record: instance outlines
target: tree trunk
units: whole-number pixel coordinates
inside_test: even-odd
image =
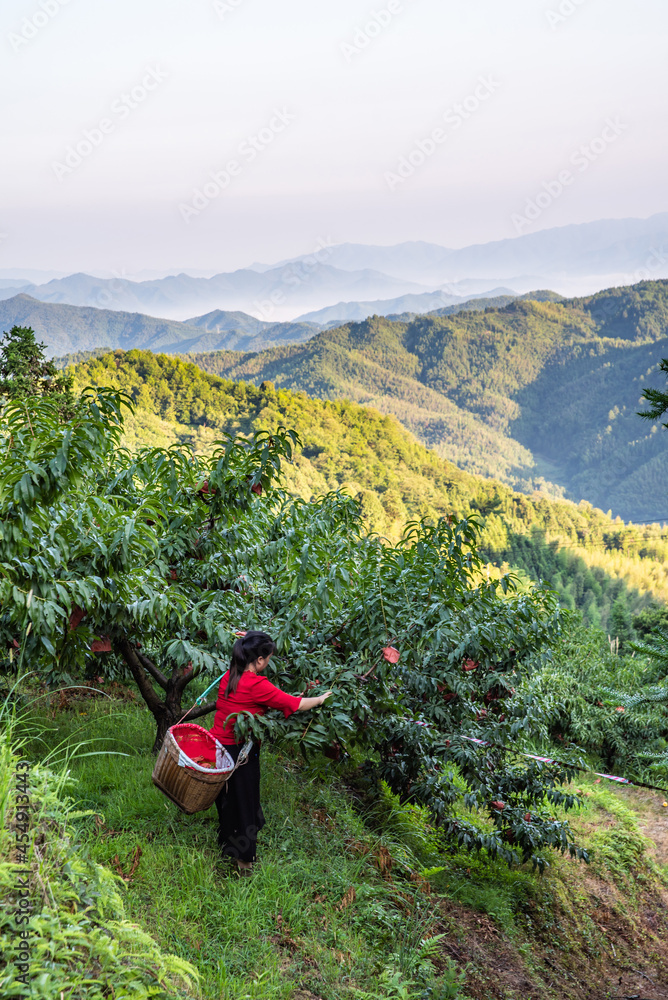
[[[168,729],[179,722],[183,713],[181,712],[180,697],[177,703],[174,699],[170,699],[171,706],[166,698],[165,702],[161,704],[161,711],[157,713],[153,711],[154,718],[156,719],[156,733],[154,743],[152,749],[152,754],[157,755],[162,745]]]
[[[193,678],[192,674],[181,675],[175,667],[169,678],[157,666],[126,639],[114,640],[114,646],[129,668],[144,700],[156,722],[156,734],[152,750],[153,754],[157,754],[161,747],[168,729],[179,722],[186,713],[182,708],[182,698],[184,690]],[[193,706],[192,710],[187,712],[187,718],[183,721],[193,721],[215,710],[215,702],[208,702],[201,706]],[[163,701],[157,694],[151,682],[152,677],[165,692]]]
[[[208,702],[201,706],[194,706],[191,711],[183,711],[181,702],[183,689],[177,689],[177,685],[172,686],[170,681],[167,689],[165,701],[162,705],[162,711],[158,716],[154,711],[157,725],[156,735],[152,751],[156,756],[161,747],[168,729],[182,720],[182,716],[186,716],[183,722],[192,722],[196,719],[215,711],[216,702]]]

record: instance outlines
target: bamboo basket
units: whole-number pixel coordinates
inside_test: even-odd
[[[186,814],[192,814],[209,808],[235,769],[235,764],[229,753],[208,731],[193,723],[173,725],[167,732],[152,773],[152,782]],[[208,767],[196,762],[192,757],[202,759],[209,763]]]

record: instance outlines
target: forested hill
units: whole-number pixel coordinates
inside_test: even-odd
[[[668,538],[657,526],[644,528],[627,526],[584,503],[579,504],[513,492],[508,486],[467,473],[419,444],[393,417],[345,401],[327,402],[265,384],[260,388],[245,382],[223,380],[170,356],[135,350],[125,353],[118,350],[80,364],[75,368],[76,385],[111,385],[123,389],[137,402],[137,413],[126,422],[128,444],[167,445],[177,441],[191,442],[197,449],[206,449],[223,433],[244,433],[286,425],[299,431],[304,448],[287,471],[287,486],[305,497],[343,487],[361,496],[369,527],[396,539],[407,518],[480,512],[485,516],[484,552],[495,565],[511,564],[536,577],[550,578],[567,606],[582,608],[588,621],[609,627],[614,604],[620,621],[631,611],[638,611],[651,597],[668,598],[668,576],[663,564],[668,551]]]
[[[576,500],[583,498],[628,520],[648,521],[668,518],[668,446],[656,428],[637,417],[644,387],[662,385],[655,371],[661,358],[668,355],[668,280],[609,290],[584,298],[555,301],[518,300],[504,306],[443,316],[427,315],[396,323],[377,316],[320,333],[305,343],[253,353],[216,352],[184,356],[204,369],[229,378],[264,381],[326,399],[347,398],[395,415],[424,443],[466,470],[496,477],[527,491],[548,481]]]

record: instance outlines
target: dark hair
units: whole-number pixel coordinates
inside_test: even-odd
[[[237,639],[233,647],[227,687],[225,693],[226,697],[235,692],[241,677],[249,664],[254,662],[260,657],[267,657],[275,653],[277,648],[271,637],[266,633],[259,631],[248,631],[245,635]]]

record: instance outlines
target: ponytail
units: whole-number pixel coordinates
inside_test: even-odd
[[[267,657],[276,652],[276,645],[268,634],[260,631],[248,631],[245,635],[237,639],[233,646],[229,671],[228,683],[225,693],[225,698],[236,692],[240,678],[248,666],[260,657]]]

